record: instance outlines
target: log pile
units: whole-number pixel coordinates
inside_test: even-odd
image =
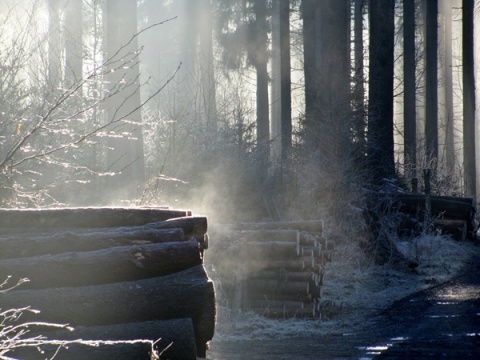
[[[187,211],[152,208],[70,208],[42,210],[0,210],[0,275],[13,277],[10,282],[26,277],[30,281],[0,295],[1,310],[27,308],[39,310],[40,314],[22,313],[22,321],[41,321],[71,325],[76,329],[72,332],[66,330],[44,331],[43,335],[50,339],[117,340],[160,340],[156,346],[164,359],[195,359],[206,356],[207,343],[212,339],[215,325],[215,297],[213,284],[206,274],[203,263],[204,250],[208,247],[207,219]],[[148,344],[135,343],[111,346],[90,347],[76,344],[56,355],[55,359],[84,359],[150,359]],[[13,353],[14,357],[37,359],[40,353],[35,349],[22,348]],[[44,349],[51,358],[57,347]]]
[[[452,236],[452,238],[462,241],[469,239],[474,239],[477,228],[475,219],[476,211],[475,200],[471,198],[432,195],[416,193],[384,193],[370,192],[367,197],[367,213],[370,223],[375,222],[375,218],[382,214],[391,213],[400,213],[406,215],[398,225],[398,231],[400,235],[417,235],[425,231],[438,232]]]
[[[215,265],[230,308],[236,310],[251,310],[264,316],[276,318],[317,318],[320,314],[320,300],[325,264],[333,259],[334,241],[327,240],[323,234],[323,221],[290,221],[284,222],[247,223],[217,226],[209,231],[214,244],[207,260]]]

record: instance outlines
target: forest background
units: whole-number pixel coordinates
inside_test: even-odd
[[[479,43],[474,41],[478,33],[479,2],[472,0],[305,0],[301,1],[271,0],[25,0],[20,2],[0,1],[0,167],[0,206],[22,207],[165,205],[192,209],[214,221],[248,221],[262,219],[299,219],[326,218],[348,224],[349,211],[366,190],[390,189],[412,191],[412,179],[419,179],[421,192],[423,169],[432,169],[432,191],[441,195],[476,196],[478,189],[478,114],[476,110],[475,77],[478,73]]]

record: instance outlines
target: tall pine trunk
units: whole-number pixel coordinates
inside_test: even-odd
[[[319,108],[320,112],[319,116],[320,130],[319,135],[321,151],[326,164],[340,164],[344,163],[348,148],[350,121],[350,22],[350,14],[349,1],[343,0],[324,0],[320,2],[317,23],[318,27],[317,32],[318,40],[316,44],[316,69],[318,73]]]
[[[61,49],[60,42],[61,44],[60,31],[60,6],[59,0],[48,0],[48,41],[48,83],[51,91],[55,92],[59,89],[61,81]]]
[[[338,166],[345,158],[349,136],[350,124],[350,27],[349,20],[350,10],[348,1],[328,0],[319,2],[306,0],[303,2],[304,40],[304,64],[306,107],[305,136],[306,144],[311,152],[316,152],[321,158],[317,159],[325,166],[325,170],[330,171],[334,165],[338,171]]]
[[[358,145],[355,150],[356,154],[361,154],[365,152],[366,146],[366,140],[365,127],[366,123],[365,102],[365,95],[364,60],[364,50],[363,27],[364,5],[365,7],[366,0],[355,0],[354,5],[354,61],[353,66],[354,66],[352,102],[352,113],[354,121],[352,128],[353,135],[352,133],[353,142]]]
[[[475,149],[475,87],[474,64],[474,0],[463,0],[462,4],[463,30],[462,42],[463,74],[463,115],[464,119],[463,124],[463,142],[464,162],[465,184],[465,193],[469,196],[476,197],[476,172]]]
[[[83,35],[82,28],[82,0],[68,0],[65,9],[65,23],[64,27],[65,29],[64,33],[65,39],[65,57],[66,61],[65,68],[65,80],[68,86],[78,83],[83,78],[83,43],[82,39]],[[79,90],[81,94],[81,88]]]
[[[137,40],[134,36],[137,32],[137,1],[123,0],[108,0],[106,4],[107,42],[107,56],[111,65],[111,71],[108,75],[108,81],[109,91],[112,95],[105,104],[108,109],[108,120],[114,124],[115,135],[109,138],[109,151],[108,155],[109,171],[113,171],[116,175],[112,177],[108,185],[115,193],[115,197],[124,200],[138,199],[143,191],[145,180],[145,170],[143,148],[143,138],[141,121],[138,46]]]
[[[291,81],[290,44],[289,1],[274,0],[273,5],[272,28],[272,50],[273,54],[272,59],[272,109],[271,113],[273,153],[275,158],[283,164],[288,158],[292,144],[291,102]]]
[[[268,149],[270,137],[269,122],[269,100],[268,89],[269,85],[268,70],[268,56],[267,47],[268,37],[267,14],[267,4],[266,0],[255,0],[254,7],[255,19],[256,53],[254,55],[255,61],[254,61],[256,72],[256,91],[257,143],[257,149],[259,157],[260,165],[263,169],[266,165],[268,160]]]
[[[206,135],[208,144],[216,138],[217,128],[218,127],[217,120],[216,91],[214,67],[214,62],[212,32],[212,13],[210,0],[203,0],[200,4],[200,57],[202,85],[202,92],[205,115],[205,129],[207,136]]]
[[[318,142],[315,129],[316,125],[316,120],[319,114],[318,107],[319,102],[316,84],[318,83],[318,75],[316,67],[315,53],[316,33],[316,15],[318,4],[315,0],[302,0],[303,29],[304,59],[305,102],[305,140],[307,148],[314,150]]]
[[[385,179],[395,177],[394,156],[393,123],[393,95],[394,53],[394,2],[390,0],[377,0],[370,3],[370,42],[369,55],[370,59],[369,72],[369,97],[368,112],[369,116],[368,127],[368,157],[371,176],[374,185],[382,185]]]
[[[438,4],[437,0],[426,0],[426,15],[425,24],[426,28],[425,49],[425,112],[425,129],[426,149],[427,163],[438,158],[438,95],[438,74],[437,67],[438,57],[437,53],[438,49]]]
[[[415,44],[415,0],[404,0],[403,8],[404,21],[403,25],[404,37],[404,161],[407,173],[407,177],[412,179],[416,177],[416,99],[416,67]]]
[[[455,168],[454,130],[453,96],[452,56],[452,2],[449,0],[442,0],[443,26],[444,58],[444,67],[443,71],[444,75],[444,96],[445,136],[445,157],[446,167],[449,172],[453,172]]]

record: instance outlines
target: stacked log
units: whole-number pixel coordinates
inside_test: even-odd
[[[450,235],[455,239],[462,241],[469,239],[474,239],[477,228],[475,217],[476,211],[475,200],[472,198],[466,198],[446,196],[430,195],[415,193],[382,193],[370,192],[367,197],[367,212],[369,223],[374,223],[379,214],[392,213],[402,213],[408,216],[398,225],[398,231],[401,235],[405,233],[409,235],[417,235],[426,230],[444,233]]]
[[[0,210],[0,273],[14,281],[23,278],[30,279],[19,287],[0,294],[1,310],[29,308],[41,311],[37,313],[24,312],[20,318],[24,321],[40,321],[72,325],[75,331],[44,331],[43,335],[50,339],[117,340],[128,340],[133,342],[101,347],[90,347],[80,344],[69,345],[69,351],[63,350],[54,358],[132,359],[150,359],[150,344],[134,342],[139,339],[157,341],[156,348],[170,359],[195,359],[206,356],[207,343],[213,338],[215,323],[215,297],[213,283],[206,274],[203,263],[203,253],[208,244],[206,217],[192,216],[190,211],[149,208],[71,208],[44,210]],[[16,349],[15,356],[23,358],[39,358],[37,349]],[[47,347],[43,351],[57,351]]]
[[[152,350],[150,343],[131,339],[149,339],[152,333],[162,334],[162,338],[158,340],[156,347],[163,350],[161,359],[194,359],[196,352],[195,337],[191,318],[182,319],[160,320],[137,323],[91,326],[77,326],[73,332],[66,330],[49,332],[48,337],[60,341],[70,341],[66,350],[62,348],[58,352],[58,346],[51,344],[42,346],[42,358],[59,360],[110,359],[122,360],[141,359],[150,359],[149,355]],[[24,347],[11,352],[14,358],[35,360],[39,358],[39,353],[37,349]],[[30,336],[42,336],[42,333],[31,332]],[[107,342],[111,345],[99,346],[99,342]],[[82,339],[82,342],[73,342],[77,339]]]
[[[252,310],[267,317],[280,318],[304,317],[315,318],[319,317],[319,305],[325,264],[333,259],[334,243],[323,236],[323,221],[286,221],[282,222],[246,223],[216,226],[212,234],[212,241],[224,241],[228,244],[216,244],[211,260],[220,271],[222,285],[228,293],[230,306],[237,310]]]

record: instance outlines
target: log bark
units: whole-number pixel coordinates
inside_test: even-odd
[[[328,251],[334,251],[335,249],[335,240],[326,240],[325,250],[326,249]]]
[[[465,241],[467,237],[468,233],[468,225],[467,221],[461,220],[439,219],[434,221],[434,227],[441,229],[442,234],[446,234],[459,241]]]
[[[172,210],[160,208],[56,208],[54,209],[0,209],[0,228],[32,228],[39,229],[86,228],[97,228],[142,225],[149,223],[157,222],[179,217],[191,216],[191,212],[186,210]]]
[[[321,296],[321,285],[317,284],[314,279],[309,282],[309,294],[311,295],[312,299],[319,299]]]
[[[326,238],[322,236],[316,236],[309,233],[303,232],[300,237],[300,243],[301,245],[314,246],[318,246],[326,242]]]
[[[192,318],[197,346],[198,357],[203,355],[206,349],[206,343],[212,339],[214,333],[215,319],[215,297],[213,284],[208,278],[202,265],[186,270],[165,276],[131,282],[125,282],[77,287],[52,288],[37,290],[14,290],[0,295],[0,301],[3,309],[17,309],[29,306],[42,312],[38,314],[24,313],[21,318],[25,321],[44,321],[60,323],[67,323],[73,326],[84,325],[103,325],[180,318]]]
[[[175,228],[182,228],[184,231],[186,236],[196,236],[198,240],[203,240],[203,235],[207,233],[208,227],[207,218],[203,216],[187,216],[183,217],[178,217],[169,219],[164,222],[166,223],[158,224],[155,226],[160,229]]]
[[[300,248],[297,242],[291,242],[272,241],[268,242],[246,242],[242,247],[242,255],[244,260],[264,259],[279,260],[287,260],[293,257],[296,257],[300,255]]]
[[[287,230],[287,229],[294,230],[306,231],[315,233],[319,233],[323,232],[324,224],[323,220],[305,220],[303,221],[290,221],[268,222],[248,223],[228,224],[222,225],[225,229],[240,230],[278,230],[282,229]]]
[[[275,241],[300,242],[300,232],[297,230],[247,230],[243,231],[233,231],[232,236],[240,241],[244,240],[251,241]]]
[[[250,307],[258,309],[273,308],[287,308],[292,309],[313,308],[313,301],[305,302],[297,300],[272,300],[263,298],[251,299],[250,303]]]
[[[60,331],[43,331],[39,333],[33,332],[26,335],[30,337],[41,335],[53,340],[66,340],[70,341],[80,339],[90,341],[98,340],[109,341],[149,340],[158,342],[155,346],[155,350],[163,355],[161,359],[196,360],[197,354],[193,324],[190,318],[177,319],[158,321],[149,321],[145,322],[86,327],[80,326],[71,331],[66,330]],[[125,344],[90,346],[79,344],[69,344],[67,348],[62,348],[54,359],[81,360],[85,359],[94,360],[122,360],[141,359],[150,360],[151,345],[147,343],[141,344]],[[23,359],[53,358],[58,346],[41,346],[42,354],[35,348],[20,348],[10,354],[11,356]]]
[[[173,242],[145,245],[139,245],[116,247],[100,250],[85,252],[73,252],[33,257],[0,260],[0,274],[10,275],[21,278],[27,278],[31,281],[24,284],[21,289],[36,289],[52,287],[69,287],[112,283],[124,281],[130,281],[161,276],[181,271],[202,264],[198,243],[194,240],[183,242]]]
[[[410,194],[399,193],[389,194],[369,193],[367,199],[367,211],[365,214],[370,224],[373,235],[373,241],[378,240],[379,232],[379,218],[385,214],[397,212],[407,214],[416,220],[414,222],[409,219],[398,225],[398,230],[400,234],[405,232],[409,235],[419,235],[425,228],[417,225],[425,221],[428,229],[433,229],[430,225],[434,222],[440,220],[461,220],[466,222],[466,234],[459,232],[457,236],[460,238],[474,238],[477,228],[475,217],[476,210],[473,198],[467,198],[440,196],[429,196],[427,202],[427,197],[422,194]],[[396,262],[408,264],[407,269],[414,268],[415,264],[409,262],[398,253],[394,257]],[[384,258],[392,257],[390,253],[385,253],[380,256],[377,262],[381,263]],[[381,246],[387,249],[390,244],[387,243]],[[371,247],[378,247],[374,243]],[[381,244],[384,239],[380,239]]]
[[[23,257],[27,257],[50,254],[57,254],[65,252],[80,251],[90,251],[103,249],[116,246],[138,245],[154,243],[159,243],[175,241],[185,241],[185,236],[183,230],[179,228],[167,229],[159,229],[151,227],[121,227],[119,228],[59,231],[35,233],[27,233],[21,232],[0,236],[0,258],[5,259]]]
[[[253,311],[268,318],[277,319],[303,318],[311,318],[315,317],[315,312],[313,308],[288,308],[284,307],[276,308],[266,307],[268,308],[252,308],[252,312]]]
[[[310,295],[310,285],[308,281],[285,281],[269,279],[262,279],[257,278],[248,280],[248,290],[249,294],[267,295],[274,299],[276,294],[291,295],[291,299],[302,298],[305,296]]]
[[[322,248],[318,246],[300,246],[299,256],[306,257],[308,256],[317,257],[321,256]]]
[[[263,270],[253,274],[252,278],[267,279],[287,281],[298,281],[307,282],[315,279],[314,274],[311,272],[306,271],[298,272],[294,272],[282,270]]]
[[[0,258],[20,257],[40,255],[49,253],[53,254],[68,251],[85,251],[99,249],[114,246],[152,242],[159,242],[176,240],[182,241],[193,237],[199,242],[203,249],[207,248],[206,238],[207,226],[207,218],[190,216],[172,219],[167,221],[161,221],[139,225],[125,226],[119,226],[114,228],[84,229],[72,229],[56,231],[52,229],[42,228],[38,229],[30,228],[23,229],[17,228],[6,228],[0,229]]]
[[[255,269],[256,271],[267,270],[282,270],[295,272],[296,271],[300,271],[315,270],[318,264],[315,258],[310,256],[308,257],[296,257],[292,259],[280,260],[272,260],[268,258],[261,260],[252,261],[249,265],[249,268]]]
[[[400,193],[396,194],[371,194],[369,198],[369,209],[375,209],[380,205],[386,209],[395,210],[399,210],[413,214],[423,213],[425,206],[426,196],[422,194]],[[475,211],[474,202],[472,198],[462,198],[442,196],[430,196],[431,206],[431,211],[433,216],[437,216],[441,215],[445,218],[472,221]]]
[[[245,304],[251,303],[253,304],[256,302],[268,300],[269,301],[274,301],[278,302],[283,301],[297,301],[302,302],[306,304],[312,303],[315,299],[309,294],[304,295],[302,296],[298,295],[293,297],[292,294],[275,293],[250,293],[249,296],[248,301],[245,301]]]
[[[70,226],[66,223],[62,228],[54,227],[49,227],[47,225],[36,227],[30,224],[23,227],[15,227],[14,225],[20,225],[15,223],[11,226],[2,226],[0,221],[0,235],[3,237],[23,235],[25,236],[40,235],[49,235],[55,232],[63,230],[66,232],[87,233],[96,230],[103,232],[129,232],[141,230],[145,232],[162,229],[163,230],[172,229],[170,230],[181,228],[186,236],[184,237],[201,236],[207,233],[208,227],[207,217],[201,216],[187,216],[185,217],[179,217],[165,220],[153,221],[147,221],[148,219],[144,222],[138,221],[138,223],[130,224],[127,220],[125,224],[118,223],[114,226],[88,226],[88,223],[83,224],[83,226]],[[8,210],[0,209],[0,216],[11,211],[16,214],[27,210]],[[84,221],[80,220],[75,225],[80,225]],[[95,212],[98,216],[102,216],[100,211]],[[87,221],[90,216],[88,212],[85,221]],[[64,210],[69,213],[68,209]],[[38,210],[39,212],[44,210]]]
[[[314,284],[317,286],[321,287],[323,285],[324,273],[323,269],[319,269],[319,271],[313,275]]]
[[[325,265],[325,263],[334,261],[333,260],[333,252],[329,250],[325,250],[327,251],[322,251],[321,256],[321,261],[322,265]]]

